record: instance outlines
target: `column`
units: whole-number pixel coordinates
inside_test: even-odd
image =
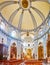
[[[17,59],[21,59],[21,42],[19,42],[21,41],[17,42]]]
[[[38,59],[38,43],[37,39],[34,43],[34,47],[35,59]]]
[[[8,49],[8,56],[7,60],[11,59],[10,58],[10,50],[11,38],[7,37],[7,41]]]
[[[46,45],[47,41],[46,34],[43,38],[43,42],[44,54],[44,58],[45,60],[47,56],[47,52]]]

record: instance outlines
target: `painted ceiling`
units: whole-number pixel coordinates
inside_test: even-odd
[[[30,0],[32,1],[31,4],[31,6],[34,8],[30,8],[30,1],[28,0],[27,1],[29,1],[27,5],[26,6],[28,5],[29,6],[25,8],[23,3],[23,5],[22,5],[20,10],[19,11],[15,13],[15,12],[19,7],[20,9],[20,4],[16,3],[18,4],[12,4],[4,7],[3,9],[1,8],[3,10],[0,11],[4,18],[11,24],[16,27],[21,29],[22,30],[31,30],[35,28],[36,27],[37,27],[42,24],[45,19],[47,18],[49,11],[49,3],[47,1],[49,0],[38,0],[40,1],[32,0],[34,1]],[[21,1],[19,0],[0,0],[0,3],[2,3],[6,1],[19,1],[21,4],[22,0]],[[42,13],[44,16],[45,18],[42,20],[41,16],[42,17],[41,15],[38,15]],[[13,13],[14,13],[14,17],[11,16],[12,14]],[[40,12],[38,11],[42,12],[40,13],[38,13]],[[35,11],[34,9],[35,7]],[[12,19],[10,18],[12,17]],[[26,3],[27,3],[28,2],[26,2]],[[26,9],[26,10],[25,11],[25,9]],[[23,12],[23,10],[24,10],[24,11]],[[21,22],[20,23],[20,21],[21,21]]]

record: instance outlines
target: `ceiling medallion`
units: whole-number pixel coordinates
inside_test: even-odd
[[[20,4],[21,8],[25,10],[30,8],[30,0],[20,0]]]

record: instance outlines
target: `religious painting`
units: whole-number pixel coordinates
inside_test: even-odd
[[[10,59],[16,59],[17,55],[17,50],[15,42],[11,45],[10,52]]]
[[[28,59],[27,60],[34,58],[32,56],[32,50],[33,49],[29,48],[27,49],[26,50],[26,54],[24,54],[24,59]]]
[[[38,59],[41,60],[44,58],[44,55],[42,43],[40,41],[38,49]]]
[[[50,57],[50,35],[48,34],[47,46],[47,57]]]

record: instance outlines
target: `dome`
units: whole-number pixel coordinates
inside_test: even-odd
[[[7,64],[12,65],[10,64],[16,65],[23,65],[23,63],[27,65],[27,61],[29,64],[29,65],[33,65],[36,64],[37,62],[37,65],[43,64],[43,63],[48,65],[48,63],[50,60],[50,53],[49,55],[50,51],[50,5],[48,0],[0,0],[0,51],[1,49],[0,54],[0,60],[6,60],[0,63],[3,64],[7,65],[5,64],[9,65]],[[44,60],[44,59],[48,61],[46,63]],[[17,61],[19,60],[20,62]],[[14,63],[15,60],[15,64]],[[34,62],[35,60],[35,63]]]
[[[49,13],[49,3],[44,1],[48,1],[46,0],[39,0],[41,1],[33,0],[12,0],[14,1],[6,0],[8,1],[1,0],[0,2],[1,4],[0,11],[3,16],[7,21],[9,23],[15,27],[16,28],[23,31],[24,30],[25,31],[32,30],[38,27],[44,22],[47,17]]]

